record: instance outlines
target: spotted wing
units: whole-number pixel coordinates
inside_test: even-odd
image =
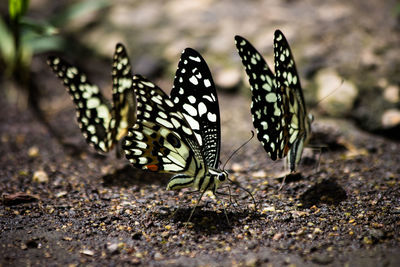
[[[76,67],[70,64],[64,60],[58,57],[49,57],[48,64],[64,84],[72,98],[77,112],[77,118],[79,126],[88,143],[94,147],[95,149],[106,153],[113,145],[112,135],[109,128],[112,117],[110,105],[101,93],[97,85],[92,84],[87,78],[87,76]]]
[[[220,117],[218,100],[214,83],[209,69],[205,61],[198,52],[190,48],[188,48],[183,51],[176,73],[173,88],[171,92],[171,99],[176,107],[180,110],[189,124],[195,135],[199,144],[207,166],[217,168],[219,163],[220,145]]]
[[[260,53],[253,47],[251,43],[241,36],[235,36],[235,41],[238,52],[246,71],[252,91],[252,99],[251,110],[254,126],[257,132],[257,136],[266,151],[273,160],[284,157],[287,153],[289,149],[287,146],[287,134],[285,134],[286,124],[282,102],[282,92],[276,85],[276,81],[275,76]]]
[[[295,142],[301,137],[305,135],[306,111],[305,103],[299,77],[296,68],[294,60],[288,43],[281,31],[276,30],[274,36],[274,54],[276,78],[277,87],[282,91],[285,120],[287,125],[288,147],[292,147]]]
[[[200,148],[194,133],[185,119],[183,115],[175,106],[168,96],[157,86],[139,75],[135,75],[133,80],[133,84],[137,98],[138,109],[137,112],[137,120],[133,127],[129,129],[128,134],[123,145],[126,157],[135,167],[152,171],[171,173],[184,173],[195,178],[199,171],[205,171],[205,167]]]
[[[111,122],[110,128],[112,129],[112,140],[119,140],[126,135],[129,127],[133,126],[136,118],[136,97],[132,85],[132,79],[133,77],[132,70],[126,50],[122,44],[117,44],[114,55],[113,60],[112,78],[113,84],[113,108],[112,113],[114,122]]]

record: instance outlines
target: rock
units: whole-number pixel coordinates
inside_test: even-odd
[[[358,90],[354,84],[348,81],[344,80],[339,76],[337,72],[331,69],[323,69],[317,73],[316,77],[317,89],[317,97],[319,102],[320,100],[319,106],[326,112],[330,115],[339,117],[348,114],[351,110],[358,93]]]
[[[57,193],[56,196],[58,198],[60,198],[65,196],[69,193],[66,191],[61,191]]]
[[[110,243],[112,244],[108,244],[107,247],[108,252],[112,253],[110,254],[115,254],[119,252],[119,247],[118,243]]]
[[[382,126],[385,128],[391,128],[396,126],[400,124],[400,110],[396,109],[389,109],[385,111],[384,112],[381,119]]]
[[[231,167],[231,169],[235,172],[240,172],[244,170],[244,168],[242,164],[238,163],[233,163]]]
[[[399,87],[394,85],[390,85],[384,89],[384,99],[388,101],[389,102],[394,103],[398,103],[400,100],[400,91]]]
[[[222,89],[229,90],[235,89],[239,84],[241,80],[241,73],[238,68],[232,68],[230,69],[225,69],[217,72],[215,78],[215,82],[217,87]]]
[[[94,256],[94,251],[87,249],[83,249],[85,250],[81,250],[80,253],[88,256]]]
[[[262,213],[271,212],[275,212],[275,210],[276,210],[274,206],[266,206],[268,207],[264,207],[262,211]]]
[[[37,146],[33,146],[29,148],[28,152],[28,156],[32,158],[39,156],[39,148]]]
[[[49,180],[48,176],[46,172],[42,170],[38,170],[40,171],[35,171],[33,175],[33,179],[32,177],[33,182],[42,183],[47,183]]]
[[[279,233],[281,232],[277,233],[273,236],[273,240],[276,241],[282,238],[283,237],[283,233]]]
[[[258,171],[253,173],[252,172],[252,176],[255,178],[263,178],[267,177],[267,173],[265,171],[261,170]]]

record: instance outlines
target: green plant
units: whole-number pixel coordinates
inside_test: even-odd
[[[34,20],[30,19],[25,16],[29,8],[29,0],[9,0],[9,12],[8,21],[4,20],[0,17],[0,61],[5,75],[13,78],[19,83],[26,87],[29,83],[29,77],[31,64],[33,55],[44,52],[58,50],[64,47],[65,39],[61,36],[57,35],[59,28],[65,27],[69,22],[87,14],[89,12],[96,11],[109,5],[109,2],[105,0],[98,1],[94,0],[78,2],[69,6],[62,12],[42,21]]]

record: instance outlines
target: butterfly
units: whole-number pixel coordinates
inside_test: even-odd
[[[257,138],[262,144],[265,150],[273,160],[287,156],[288,164],[291,172],[295,172],[296,168],[300,161],[304,146],[308,143],[311,133],[311,125],[313,118],[311,114],[307,115],[306,107],[299,76],[296,69],[294,60],[288,43],[284,35],[280,30],[276,30],[274,34],[274,59],[275,75],[271,70],[262,56],[246,39],[240,36],[235,36],[235,43],[249,79],[252,93],[252,99],[251,110],[254,126],[257,132]]]
[[[170,97],[152,82],[139,75],[134,75],[133,84],[137,98],[137,121],[129,130],[123,145],[126,157],[135,167],[149,171],[175,174],[168,183],[167,190],[172,190],[190,187],[195,190],[201,192],[200,199],[206,191],[216,192],[219,185],[228,179],[228,173],[218,168],[220,152],[220,117],[218,100],[214,83],[209,68],[200,54],[191,48],[187,48],[182,52]],[[193,215],[194,208],[189,218]]]
[[[113,102],[112,106],[107,99],[101,93],[98,86],[93,84],[88,80],[87,75],[71,64],[59,57],[51,56],[47,61],[49,65],[67,89],[75,105],[77,113],[77,118],[79,126],[87,142],[98,151],[103,152],[107,152],[112,149],[115,144],[126,135],[128,128],[132,126],[136,118],[136,99],[132,85],[132,70],[126,50],[122,44],[117,44],[115,50],[112,66],[112,98]]]

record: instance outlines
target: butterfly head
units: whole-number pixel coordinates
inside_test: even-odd
[[[222,182],[223,183],[227,181],[229,175],[227,171],[218,169],[211,169],[210,167],[209,171],[210,177],[210,182],[215,183],[214,184],[213,186],[211,183],[208,185],[208,189],[214,188],[213,189],[214,193]]]
[[[229,175],[227,171],[223,170],[222,172],[218,174],[217,179],[219,183],[225,182],[228,178],[228,174]]]

